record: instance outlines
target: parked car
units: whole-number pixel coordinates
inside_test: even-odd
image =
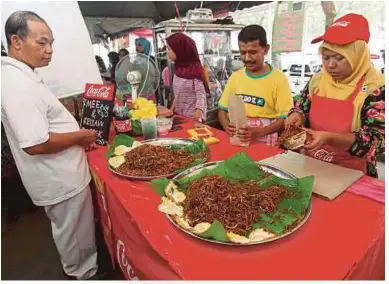
[[[304,77],[311,77],[315,74],[321,71],[322,66],[318,64],[305,64]],[[291,64],[288,69],[282,70],[287,73],[288,73],[289,76],[300,76],[301,78],[302,66],[301,64]]]
[[[381,49],[381,53],[383,58],[384,65],[385,63],[385,49],[384,49],[382,51]],[[384,66],[381,70],[382,74],[385,74],[385,64]]]
[[[291,90],[292,96],[294,97],[301,94],[301,92],[309,81],[310,79],[310,77],[304,76],[304,80],[301,79],[301,76],[291,76],[286,73],[286,76],[288,80]]]
[[[385,66],[385,50],[380,50],[379,52],[377,51],[373,53],[373,51],[370,56],[371,62],[376,69],[380,72],[384,74]],[[380,53],[382,54],[379,54]]]

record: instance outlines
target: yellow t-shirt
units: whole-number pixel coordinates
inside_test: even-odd
[[[259,118],[268,118],[272,119],[279,118],[285,118],[290,110],[293,106],[293,99],[288,81],[285,75],[279,69],[275,68],[270,65],[270,71],[264,75],[254,76],[247,73],[246,68],[242,68],[231,75],[219,101],[219,108],[228,111],[228,99],[230,95],[238,95],[244,100],[245,104],[246,114],[248,117]]]

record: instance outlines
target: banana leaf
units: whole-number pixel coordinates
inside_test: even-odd
[[[116,147],[122,145],[129,147],[131,147],[135,139],[127,135],[123,134],[118,134],[120,135],[116,135],[112,143],[110,144],[107,155],[107,159],[111,158],[111,157],[115,156],[114,152]]]
[[[227,241],[226,231],[225,230],[222,224],[217,220],[215,220],[212,224],[210,228],[208,230],[201,234],[198,235],[201,236],[205,238],[214,239],[220,241]]]
[[[251,180],[259,180],[263,179],[266,173],[260,168],[257,165],[245,152],[241,152],[218,164],[215,168],[211,169],[204,169],[198,174],[191,176],[185,177],[175,181],[182,191],[186,192],[192,182],[196,180],[206,176],[217,175],[224,177],[234,182],[245,182]]]
[[[149,184],[154,190],[161,198],[165,196],[165,192],[164,190],[167,186],[169,183],[169,179],[165,178],[159,178],[161,179],[156,179],[150,182]]]
[[[245,152],[241,152],[209,169],[205,169],[195,175],[182,178],[174,181],[181,191],[186,192],[190,186],[192,182],[206,176],[215,175],[221,176],[235,183],[253,180],[257,181],[259,186],[259,190],[268,188],[273,185],[279,185],[287,187],[293,194],[288,198],[281,201],[274,212],[268,214],[262,213],[253,225],[252,230],[245,235],[247,236],[254,230],[258,228],[263,228],[277,235],[281,235],[292,229],[296,225],[303,219],[310,205],[311,200],[314,177],[312,176],[291,180],[283,179],[273,175],[268,176]],[[200,236],[206,238],[210,238],[221,241],[226,241],[226,232],[223,226],[218,220],[214,220],[210,228]],[[151,181],[150,185],[156,192],[161,197],[165,196],[164,189],[167,185],[170,179],[159,179]]]
[[[192,154],[199,154],[205,151],[207,147],[204,141],[205,140],[200,140],[195,143],[185,146],[185,149],[189,150]],[[173,150],[174,149],[182,149],[183,147],[183,145],[177,144],[171,144],[173,145],[169,145],[168,148]]]

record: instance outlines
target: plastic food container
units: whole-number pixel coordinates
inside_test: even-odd
[[[167,135],[170,130],[171,129],[173,124],[173,120],[172,118],[162,117],[158,117],[157,120],[157,125],[158,135]]]
[[[141,122],[141,126],[143,135],[145,140],[154,139],[158,138],[157,137],[157,122],[156,118],[151,118],[149,119],[142,119]]]

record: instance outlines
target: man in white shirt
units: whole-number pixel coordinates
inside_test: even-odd
[[[2,93],[1,108],[1,117],[17,167],[27,191],[36,205],[44,207],[47,215],[51,221],[53,237],[60,255],[64,271],[70,279],[102,279],[107,274],[98,272],[96,245],[95,240],[94,215],[91,193],[89,185],[91,179],[84,149],[94,143],[96,136],[93,130],[81,130],[74,118],[52,93],[35,71],[35,69],[49,65],[53,52],[52,44],[54,40],[51,30],[45,21],[33,12],[20,11],[12,14],[4,25],[8,47],[8,57],[2,57],[1,62],[2,73],[1,88]]]

